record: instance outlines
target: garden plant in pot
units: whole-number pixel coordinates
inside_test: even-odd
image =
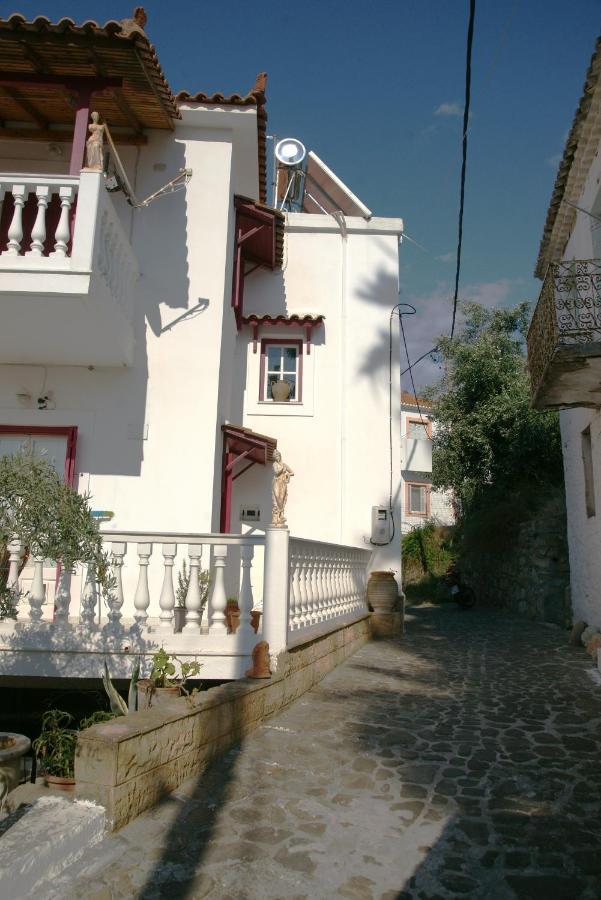
[[[236,597],[229,597],[227,600],[225,612],[228,630],[231,633],[235,633],[240,623],[240,612],[238,600]]]
[[[98,723],[112,719],[115,714],[100,710],[83,719],[77,729],[73,727],[74,717],[67,712],[51,708],[43,715],[40,735],[31,743],[37,758],[46,783],[50,787],[66,791],[74,790],[74,763],[78,732]]]
[[[137,683],[138,693],[138,709],[146,709],[152,706],[157,706],[184,693],[188,694],[185,684],[188,679],[194,677],[200,672],[201,664],[196,661],[190,662],[181,662],[175,656],[171,656],[162,648],[152,656],[152,668],[148,679],[139,679]],[[178,678],[176,663],[180,665],[180,674]]]

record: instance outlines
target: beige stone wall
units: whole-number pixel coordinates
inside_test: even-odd
[[[160,798],[190,777],[200,774],[213,760],[256,728],[264,719],[277,713],[299,697],[370,639],[370,618],[366,616],[357,622],[282,654],[278,661],[278,672],[271,679],[259,681],[245,679],[216,687],[190,698],[178,698],[156,708],[137,712],[90,728],[79,735],[75,763],[76,791],[78,797],[92,800],[106,807],[108,828],[116,830],[158,802]]]

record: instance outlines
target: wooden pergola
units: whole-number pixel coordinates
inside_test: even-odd
[[[142,8],[138,6],[132,19],[106,22],[103,26],[91,20],[79,25],[66,18],[54,23],[41,16],[29,21],[17,13],[0,21],[0,138],[31,140],[72,142],[70,173],[77,174],[82,166],[91,105],[111,128],[114,140],[123,143],[141,144],[146,142],[145,129],[174,129],[173,120],[180,117],[175,98],[164,76],[155,51],[144,31],[146,16]]]

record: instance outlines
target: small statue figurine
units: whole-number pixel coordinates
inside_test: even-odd
[[[103,148],[105,125],[99,123],[99,113],[95,111],[91,113],[92,122],[88,127],[90,135],[86,143],[86,168],[90,170],[99,171],[103,171],[104,159]]]
[[[250,669],[245,672],[246,677],[257,679],[271,677],[269,654],[269,644],[265,641],[260,641],[254,647],[252,653],[252,665]]]
[[[287,500],[288,486],[290,479],[294,474],[291,468],[283,462],[280,452],[276,450],[273,454],[273,467],[274,475],[272,485],[272,525],[283,527],[286,525],[286,519],[284,513]]]

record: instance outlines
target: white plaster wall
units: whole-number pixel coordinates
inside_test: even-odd
[[[398,302],[398,236],[402,227],[400,220],[347,219],[348,236],[344,239],[336,222],[329,216],[289,214],[283,273],[258,273],[248,279],[245,292],[245,312],[325,315],[324,327],[314,330],[310,356],[304,356],[303,404],[286,407],[258,403],[259,353],[254,354],[250,327],[243,330],[238,339],[237,377],[244,388],[244,426],[277,438],[284,460],[296,472],[289,489],[288,522],[292,535],[369,548],[372,505],[389,506],[388,325],[391,308]],[[271,520],[270,472],[256,466],[236,482],[233,500],[233,528],[241,505],[260,505],[262,525]],[[389,546],[375,549],[374,567],[400,569],[398,526],[400,519],[400,426],[398,404],[393,402],[393,504],[398,533]],[[258,338],[290,338],[302,336],[290,330],[262,329]],[[399,374],[398,336],[393,344],[393,371]]]
[[[111,369],[72,367],[0,366],[0,423],[26,426],[53,425],[79,426],[76,466],[78,488],[92,493],[92,506],[116,513],[106,528],[115,530],[208,532],[217,528],[220,473],[221,421],[229,410],[230,390],[223,372],[225,358],[232,360],[235,325],[230,307],[234,191],[258,196],[256,153],[256,113],[232,111],[211,119],[203,108],[189,108],[173,132],[149,132],[148,145],[123,151],[131,179],[139,199],[150,194],[187,166],[194,171],[186,190],[156,201],[146,209],[132,211],[121,195],[110,195],[126,227],[141,270],[135,301],[135,360],[131,368]],[[43,389],[52,392],[57,409],[39,411],[34,401]],[[32,172],[45,164],[40,149],[27,145],[35,158],[26,162]],[[17,393],[32,393],[32,408],[21,408]],[[248,152],[235,149],[240,141]],[[231,171],[235,154],[237,171]]]
[[[583,408],[561,411],[560,417],[565,481],[572,607],[575,619],[581,619],[601,629],[601,412]],[[562,257],[567,260],[597,258],[601,256],[601,226],[589,216],[577,211],[573,228]],[[596,515],[589,518],[586,513],[581,433],[589,424],[591,429],[596,510]],[[601,154],[597,151],[577,205],[601,215]]]
[[[402,500],[403,505],[402,528],[404,533],[422,525],[427,521],[432,520],[441,525],[452,525],[455,521],[455,516],[449,492],[432,490],[432,471],[431,466],[426,470],[416,470],[408,468],[402,468],[401,474],[403,487]],[[430,492],[430,513],[428,517],[409,514],[406,493],[406,485],[411,482],[428,484]],[[408,404],[401,404],[401,424],[403,437],[407,435],[408,427],[408,420],[421,418],[417,408]],[[428,407],[420,407],[421,414],[425,422],[430,422],[433,434],[436,430],[436,423],[432,418]]]

